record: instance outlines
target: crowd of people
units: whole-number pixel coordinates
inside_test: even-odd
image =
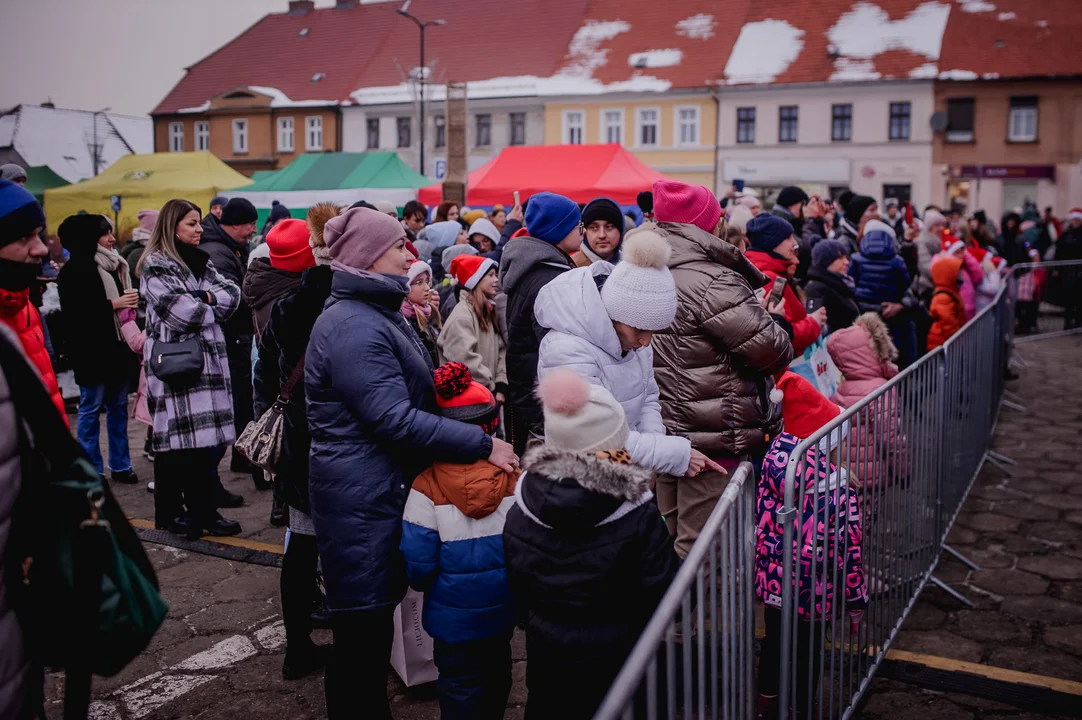
[[[980,212],[968,220],[930,205],[921,212],[847,192],[834,200],[783,187],[770,211],[754,196],[659,180],[630,209],[602,197],[581,206],[565,196],[540,191],[521,204],[480,210],[445,201],[434,212],[414,200],[399,211],[390,203],[317,204],[300,220],[278,205],[257,237],[258,210],[247,200],[215,198],[207,212],[183,198],[139,213],[140,226],[121,250],[109,219],[88,213],[67,217],[56,232],[69,257],[56,278],[79,397],[75,432],[91,463],[103,474],[99,416],[105,413],[109,471],[114,482],[137,483],[128,448],[128,414],[146,424],[157,529],[189,537],[236,535],[242,528],[219,511],[244,502],[224,487],[217,469],[228,452],[232,470],[250,475],[257,489],[273,488],[272,523],[290,528],[280,577],[287,643],[282,676],[294,680],[324,668],[329,717],[391,717],[385,688],[395,609],[410,585],[425,593],[423,624],[434,640],[443,718],[502,718],[511,684],[510,638],[516,623],[526,630],[530,718],[591,717],[740,462],[751,460],[758,478],[756,595],[767,607],[759,711],[767,718],[777,693],[782,531],[777,519],[787,458],[798,444],[927,352],[943,344],[996,295],[1011,266],[1041,258],[1082,258],[1082,210],[1071,211],[1065,228],[1031,208],[1006,215],[998,232]],[[64,414],[40,316],[29,296],[48,262],[42,208],[19,184],[0,180],[0,340],[19,346]],[[861,563],[862,518],[856,489],[830,482],[829,503],[800,509],[809,518],[827,512],[847,538],[834,558],[854,623],[869,595]],[[893,417],[875,417],[851,443],[850,477],[882,458],[900,478],[906,474],[905,442]],[[274,407],[283,413],[281,445],[274,473],[267,473],[234,447],[245,427]],[[822,341],[846,378],[832,399],[787,367]],[[0,442],[0,521],[10,513],[20,480],[17,446]],[[823,454],[809,455],[809,484],[829,480],[835,469]],[[311,631],[322,624],[334,631],[330,648],[313,643]],[[801,588],[800,611],[832,602]],[[1041,269],[1028,270],[1033,293],[1021,302],[1040,302]],[[30,681],[26,672],[0,678],[0,688]],[[871,426],[883,426],[890,441],[873,443]],[[826,443],[833,448],[847,431],[838,427]],[[0,593],[0,621],[11,610]],[[804,628],[797,644],[817,642]],[[26,656],[1,668],[26,668]]]

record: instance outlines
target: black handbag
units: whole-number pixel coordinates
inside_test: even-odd
[[[165,383],[174,384],[191,381],[199,377],[204,371],[204,357],[201,345],[197,336],[178,342],[154,341],[148,367],[150,373]]]

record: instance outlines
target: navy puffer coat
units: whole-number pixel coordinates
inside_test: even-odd
[[[480,427],[438,417],[430,361],[420,342],[399,311],[407,292],[406,278],[368,274],[362,276],[335,271],[329,303],[314,325],[306,357],[305,380],[311,438],[309,494],[329,604],[333,611],[375,609],[396,605],[404,595],[406,584],[404,562],[399,551],[403,510],[413,479],[436,459],[467,464],[491,455],[492,440]]]
[[[910,277],[904,260],[898,255],[896,240],[889,232],[878,230],[865,232],[860,242],[860,252],[852,257],[849,273],[854,278],[856,299],[864,311],[878,311],[882,302],[901,303],[910,283]]]

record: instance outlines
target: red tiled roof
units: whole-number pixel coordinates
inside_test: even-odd
[[[1082,75],[1082,53],[1078,48],[1082,30],[1082,4],[1077,0],[990,0],[997,8],[993,11],[978,13],[953,12],[944,37],[940,66],[942,73],[953,70],[970,71],[981,77],[996,76],[1001,78]]]
[[[673,88],[699,88],[715,84],[721,79],[726,60],[740,30],[740,23],[733,20],[744,16],[752,0],[640,0],[633,2],[626,0],[592,0],[584,24],[623,21],[629,26],[628,30],[600,43],[596,48],[607,53],[605,64],[593,71],[593,78],[606,84],[624,81],[638,75],[648,75],[671,83]],[[630,61],[633,55],[658,50],[677,50],[680,54],[678,63],[635,68]],[[574,60],[566,56],[562,68],[566,69]]]
[[[435,64],[433,83],[527,76],[576,75],[607,85],[646,76],[678,88],[747,83],[807,83],[918,77],[931,80],[953,70],[952,77],[997,75],[1001,78],[1082,73],[1082,55],[1073,47],[1082,27],[1078,14],[1082,0],[822,0],[804,4],[789,0],[512,0],[415,0],[409,10],[422,19],[446,18],[448,25],[426,30],[426,58]],[[167,114],[198,106],[224,91],[241,85],[276,88],[294,101],[352,102],[349,94],[358,89],[400,85],[418,61],[417,28],[407,19],[396,15],[397,2],[269,15],[193,67],[152,113]],[[741,48],[742,31],[761,31]],[[645,52],[645,65],[637,68],[632,59]],[[728,67],[744,69],[743,74],[726,75]],[[320,82],[311,82],[316,73],[325,73]],[[778,37],[796,40],[769,42]]]

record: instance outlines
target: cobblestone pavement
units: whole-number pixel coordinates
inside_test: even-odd
[[[971,600],[976,607],[969,609],[936,587],[927,586],[895,641],[894,648],[1072,681],[1082,681],[1082,475],[1079,470],[1082,453],[1082,366],[1082,336],[1035,341],[1018,347],[1029,366],[1009,387],[1027,405],[1025,414],[1003,408],[992,448],[1018,462],[1010,478],[991,466],[984,467],[947,541],[981,567],[977,572],[944,553],[936,575]],[[863,718],[938,717],[981,719],[1020,714],[1020,709],[967,695],[934,692],[876,678],[862,709]]]
[[[1018,461],[1013,479],[990,467],[983,470],[950,536],[951,544],[983,567],[976,572],[945,554],[937,575],[977,604],[970,610],[934,586],[926,588],[894,644],[897,649],[1068,680],[1082,681],[1082,477],[1077,470],[1082,451],[1082,408],[1080,404],[1082,337],[1042,340],[1020,348],[1031,367],[1011,387],[1028,405],[1025,415],[1004,408],[993,447]],[[145,546],[154,563],[171,613],[149,648],[117,677],[95,680],[93,719],[188,718],[269,720],[325,717],[322,673],[294,683],[281,680],[284,639],[281,624],[277,568],[237,562],[149,543]],[[1037,718],[1013,706],[964,694],[933,691],[881,678],[875,679],[857,716],[895,720]],[[245,540],[281,547],[284,531],[269,526],[270,493],[255,491],[250,478],[228,472],[228,460],[222,464],[225,487],[245,496],[246,506],[222,513],[241,522]],[[141,454],[144,427],[131,424],[133,460],[142,482],[137,486],[113,486],[129,517],[153,519],[153,496],[144,489],[153,471]],[[434,686],[408,689],[390,672],[387,687],[396,719],[434,719],[440,716]],[[521,718],[525,699],[525,644],[518,633],[514,640],[514,684],[506,718]],[[49,676],[50,717],[59,717],[59,676]],[[316,632],[316,642],[330,643],[330,632]]]

